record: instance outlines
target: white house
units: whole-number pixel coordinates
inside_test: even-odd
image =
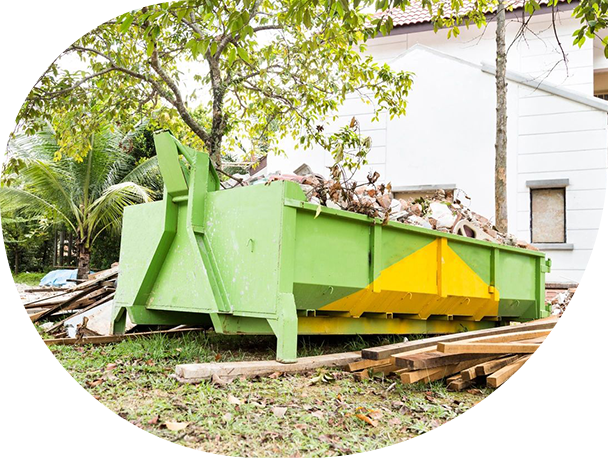
[[[508,54],[508,189],[509,231],[541,248],[553,261],[552,273],[546,279],[551,282],[568,283],[580,281],[593,247],[600,221],[607,181],[608,145],[608,104],[601,96],[608,98],[608,65],[600,42],[589,40],[581,47],[572,45],[572,35],[579,25],[571,16],[572,5],[560,5],[555,28],[567,59],[565,63],[552,26],[551,8],[544,8],[535,14],[524,37],[514,42]],[[361,122],[363,134],[371,136],[373,147],[361,176],[371,169],[379,171],[383,180],[392,182],[394,192],[413,193],[441,188],[462,189],[471,198],[470,207],[487,217],[494,215],[495,71],[495,26],[492,21],[485,31],[475,28],[463,29],[457,38],[447,39],[446,29],[434,34],[427,15],[415,6],[404,12],[393,13],[395,27],[390,36],[369,41],[368,51],[380,62],[388,62],[393,69],[410,71],[415,74],[413,87],[408,97],[408,109],[406,117],[390,120],[385,116],[371,123],[371,107],[354,95],[342,106],[338,125],[345,125],[354,115]],[[268,171],[291,172],[304,162],[322,173],[332,158],[321,150],[293,150],[287,145],[287,157],[274,156],[268,157]],[[521,24],[523,11],[519,8],[508,14],[507,45],[512,42]]]

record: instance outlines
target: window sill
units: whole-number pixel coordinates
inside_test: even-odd
[[[570,251],[574,250],[574,245],[569,243],[533,243],[533,246],[537,248],[542,251],[546,250],[563,251]]]

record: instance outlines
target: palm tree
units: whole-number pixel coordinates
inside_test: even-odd
[[[75,234],[78,251],[78,279],[88,276],[91,251],[97,237],[105,231],[119,232],[124,208],[133,204],[151,201],[162,187],[156,156],[139,162],[129,153],[129,141],[136,133],[125,134],[117,130],[107,129],[97,133],[92,140],[92,148],[81,162],[72,158],[57,159],[56,153],[60,148],[57,142],[55,133],[50,127],[32,136],[18,134],[8,144],[8,160],[3,171],[3,182],[0,186],[0,207],[4,213],[17,212],[63,224]]]

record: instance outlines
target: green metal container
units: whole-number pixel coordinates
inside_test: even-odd
[[[492,327],[510,320],[525,321],[546,316],[544,281],[551,264],[543,253],[499,245],[394,222],[383,225],[379,219],[310,204],[297,184],[283,181],[219,191],[219,179],[206,154],[184,147],[166,132],[154,137],[165,188],[163,201],[128,207],[124,216],[118,284],[114,306],[114,331],[124,332],[125,310],[135,324],[192,324],[213,326],[216,332],[242,334],[276,334],[278,360],[288,362],[297,359],[297,334],[438,334]],[[189,162],[189,168],[179,159],[180,154]]]

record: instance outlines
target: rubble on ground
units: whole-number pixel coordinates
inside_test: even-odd
[[[309,202],[335,209],[345,210],[377,218],[382,218],[384,224],[392,221],[496,243],[538,251],[534,246],[511,235],[499,232],[489,219],[472,211],[459,199],[441,189],[437,190],[433,196],[404,199],[396,199],[390,183],[385,184],[379,181],[380,176],[379,172],[369,172],[366,182],[359,183],[351,179],[344,179],[344,171],[337,164],[330,168],[330,179],[312,171],[306,164],[302,164],[293,174],[277,173],[268,174],[263,170],[252,176],[239,175],[226,182],[227,187],[232,187],[265,184],[275,181],[292,181],[299,184]]]
[[[554,297],[550,302],[551,306],[552,315],[557,315],[561,316],[568,306],[573,296],[576,291],[576,288],[568,288],[567,290],[557,293]]]
[[[38,298],[25,302],[24,305],[32,322],[36,322],[46,317],[59,320],[50,325],[45,322],[42,326],[43,331],[56,337],[71,337],[97,335],[101,333],[110,333],[111,304],[114,297],[118,272],[118,267],[115,263],[112,268],[90,275],[89,278],[69,288],[63,288],[60,293],[48,294],[43,294]],[[87,328],[87,324],[90,320],[91,327]]]

